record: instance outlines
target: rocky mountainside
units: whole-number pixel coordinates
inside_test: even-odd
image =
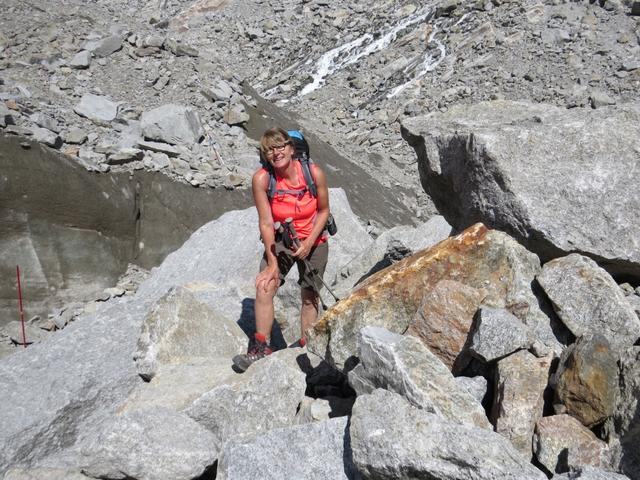
[[[43,7],[32,1],[5,0],[0,39],[0,97],[4,102],[0,124],[11,132],[30,135],[75,157],[89,169],[101,171],[142,168],[160,170],[196,186],[244,188],[256,163],[255,144],[241,127],[253,125],[248,111],[256,102],[241,85],[251,85],[259,94],[297,116],[291,123],[317,135],[354,163],[366,168],[419,218],[426,219],[436,211],[415,177],[415,155],[400,136],[400,122],[407,117],[489,99],[531,100],[569,108],[596,107],[635,100],[639,82],[638,3],[618,0],[584,1],[498,1],[364,2],[353,0],[337,4],[321,1],[136,0],[87,2],[54,0]],[[176,137],[162,130],[161,123],[182,128]]]

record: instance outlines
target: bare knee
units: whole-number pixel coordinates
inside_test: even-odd
[[[301,291],[302,306],[308,308],[312,307],[318,310],[318,294],[314,290],[307,288],[303,288]]]
[[[256,291],[256,302],[272,301],[276,294],[278,289],[278,285],[274,282],[270,282],[266,289],[264,288],[258,288]]]

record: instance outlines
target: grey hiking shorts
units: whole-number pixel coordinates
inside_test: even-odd
[[[312,248],[306,261],[301,261],[292,256],[291,250],[287,249],[282,242],[276,242],[276,254],[278,265],[280,272],[280,286],[285,283],[285,277],[294,265],[297,264],[299,275],[298,285],[302,288],[308,288],[318,292],[322,289],[322,278],[324,274],[328,258],[328,242],[323,243]],[[264,255],[260,265],[260,271],[264,270],[267,265],[266,255]],[[308,272],[307,265],[311,266],[313,272]]]

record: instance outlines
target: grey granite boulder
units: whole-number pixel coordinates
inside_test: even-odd
[[[412,405],[436,414],[452,422],[468,424],[487,429],[492,428],[480,403],[466,390],[459,387],[449,369],[415,337],[399,335],[379,327],[364,327],[360,333],[358,343],[358,355],[361,362],[349,374],[349,382],[358,394],[370,393],[377,388],[384,388],[399,394],[406,398]]]
[[[214,437],[210,432],[185,415],[169,409],[158,408],[127,412],[107,421],[88,440],[82,451],[84,465],[82,471],[93,478],[112,479],[134,478],[140,480],[190,480],[200,476],[213,466],[217,458],[218,452]]]
[[[87,477],[78,471],[43,467],[43,468],[26,469],[18,468],[11,468],[4,475],[3,480],[90,480],[91,477]]]
[[[46,145],[50,147],[58,149],[62,146],[62,139],[55,133],[45,128],[33,128],[33,138],[37,141]]]
[[[399,395],[385,390],[376,390],[371,394],[358,397],[354,406],[350,427],[350,435],[354,462],[364,478],[379,479],[415,479],[419,478],[445,480],[545,480],[546,476],[534,467],[502,436],[492,431],[467,425],[450,422],[424,410],[412,406]]]
[[[545,260],[573,252],[580,252],[595,258],[610,272],[640,276],[640,223],[636,220],[640,207],[640,196],[630,193],[638,191],[636,177],[629,174],[636,167],[640,142],[640,103],[593,109],[566,109],[549,105],[499,100],[450,108],[446,113],[436,113],[403,120],[402,135],[417,151],[421,183],[440,211],[455,228],[460,229],[479,221],[509,233]]]
[[[537,460],[542,465],[552,474],[557,473],[563,473],[585,465],[602,468],[610,467],[609,449],[606,443],[596,437],[594,433],[585,427],[576,419],[565,414],[540,418],[536,425],[534,441],[534,452]]]
[[[563,474],[554,475],[551,480],[629,480],[630,477],[607,470],[598,468],[596,467],[584,466],[578,468],[571,472]]]
[[[572,254],[546,263],[537,278],[538,281],[550,299],[558,316],[574,335],[578,337],[586,333],[602,334],[616,350],[633,345],[640,336],[640,320],[624,294],[609,274],[589,258],[576,254]]]
[[[226,213],[214,221],[203,226],[186,241],[182,248],[170,254],[154,273],[153,278],[139,288],[142,294],[158,298],[174,285],[184,285],[201,301],[217,311],[224,312],[227,317],[238,322],[246,333],[252,335],[254,327],[253,306],[255,295],[255,280],[263,252],[263,246],[259,239],[257,213],[254,207],[245,210]],[[329,258],[325,275],[327,279],[343,265],[369,245],[372,240],[350,208],[345,192],[340,189],[330,189],[331,208],[340,229],[338,234],[329,240]],[[299,319],[300,297],[297,269],[293,268],[287,277],[286,282],[279,290],[275,301],[276,317],[288,343],[295,341],[300,335]],[[331,298],[323,289],[320,293],[328,304]]]
[[[3,410],[0,421],[0,475],[10,466],[38,467],[45,461],[48,466],[56,467],[62,456],[67,454],[77,445],[81,445],[83,436],[90,430],[115,414],[121,403],[140,381],[132,357],[140,326],[149,305],[124,297],[106,305],[92,315],[85,315],[54,335],[46,342],[30,346],[26,351],[14,354],[0,361],[0,404]]]
[[[183,144],[190,145],[198,142],[204,133],[197,111],[189,107],[172,104],[166,104],[143,113],[141,119],[141,126],[144,137],[150,140],[169,143],[173,145],[178,144]]]
[[[292,479],[321,480],[329,479],[334,480],[356,480],[361,478],[351,460],[351,453],[348,437],[348,417],[340,417],[316,423],[272,430],[251,440],[226,442],[220,456],[216,480],[243,480],[253,478],[268,480]]]
[[[551,357],[537,358],[527,351],[521,350],[499,361],[496,370],[494,401],[492,412],[492,419],[496,431],[509,439],[514,446],[528,461],[533,455],[532,445],[534,429],[537,421],[542,417],[544,404],[544,392],[548,382],[551,365]]]
[[[477,312],[477,322],[469,349],[472,354],[486,362],[492,361],[510,354],[519,349],[528,348],[531,344],[531,332],[519,319],[505,309],[498,309],[483,307]]]
[[[220,448],[228,440],[234,437],[249,438],[266,432],[271,429],[293,425],[298,407],[305,395],[306,383],[304,374],[298,364],[298,357],[303,354],[302,349],[291,348],[279,351],[253,364],[244,374],[234,377],[233,381],[218,385],[194,401],[184,412],[213,433],[215,438],[215,444]]]
[[[622,352],[619,360],[620,372],[620,390],[614,414],[612,430],[616,438],[615,443],[619,445],[616,451],[615,466],[631,478],[640,478],[640,352],[640,346],[634,346]]]
[[[119,410],[123,411],[154,407],[164,407],[180,411],[188,407],[197,399],[217,386],[234,382],[235,377],[239,375],[232,370],[230,358],[192,358],[184,359],[178,364],[164,364],[159,366],[150,382],[140,382],[123,404]]]
[[[152,379],[159,366],[165,364],[177,364],[189,361],[194,358],[202,357],[231,359],[236,354],[243,353],[246,348],[246,336],[236,322],[218,313],[198,300],[186,288],[178,287],[171,290],[155,304],[145,319],[138,341],[138,347],[134,357],[139,374],[146,379]]]
[[[86,93],[82,97],[79,104],[74,107],[74,112],[83,117],[85,117],[97,124],[102,125],[107,125],[116,118],[118,112],[119,104],[111,100],[104,96],[95,95],[90,93]]]
[[[556,400],[565,406],[568,413],[582,422],[585,426],[590,427],[600,424],[612,416],[615,411],[619,389],[617,355],[612,349],[606,338],[600,335],[594,335],[589,334],[581,337],[562,354],[554,379]]]
[[[394,260],[387,257],[389,247],[395,243],[400,243],[410,253],[430,247],[449,236],[451,232],[451,227],[442,216],[435,216],[428,221],[417,227],[405,226],[398,226],[384,232],[367,248],[341,268],[334,280],[335,290],[339,296],[344,296],[358,283],[372,274],[392,264]]]

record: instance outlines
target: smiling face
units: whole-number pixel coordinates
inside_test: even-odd
[[[263,156],[271,166],[277,169],[286,168],[290,163],[293,157],[294,151],[293,143],[286,131],[278,128],[267,130],[261,140],[261,149]]]

